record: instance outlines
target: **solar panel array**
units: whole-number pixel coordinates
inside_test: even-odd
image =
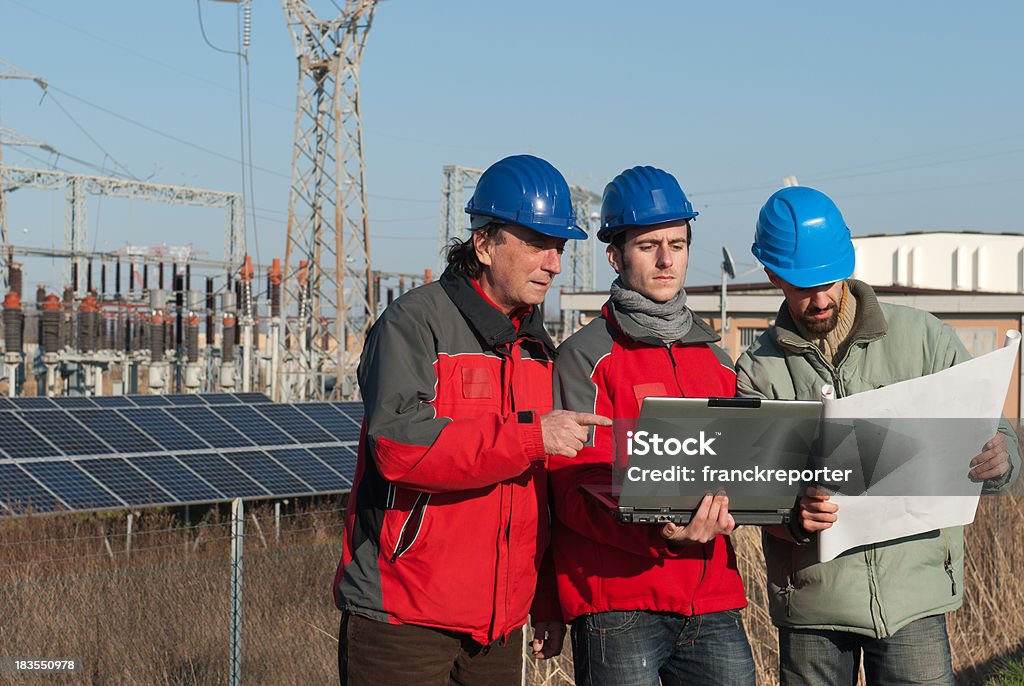
[[[96,510],[207,503],[240,498],[267,499],[339,493],[351,489],[355,471],[356,451],[363,411],[361,402],[277,404],[261,393],[206,394],[87,397],[0,397],[0,516],[68,510]]]

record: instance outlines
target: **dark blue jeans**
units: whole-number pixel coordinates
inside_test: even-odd
[[[871,686],[920,685],[951,686],[955,683],[952,670],[950,648],[944,614],[915,620],[888,638],[880,639],[839,631],[779,629],[781,686],[856,685],[862,650],[867,683]]]
[[[692,616],[635,610],[597,613],[578,617],[572,624],[572,642],[576,684],[582,686],[679,686],[722,686],[754,686],[755,671],[751,649],[738,610]]]

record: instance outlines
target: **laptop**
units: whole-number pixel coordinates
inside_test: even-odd
[[[627,431],[615,426],[617,453],[611,484],[581,486],[584,492],[623,523],[675,523],[683,526],[689,522],[705,494],[723,491],[729,496],[729,510],[737,524],[767,525],[788,523],[796,499],[814,468],[822,406],[819,401],[790,401],[749,398],[674,398],[646,397],[634,429]]]

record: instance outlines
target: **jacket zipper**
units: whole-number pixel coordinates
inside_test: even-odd
[[[413,505],[408,516],[405,520],[399,533],[393,553],[390,559],[390,563],[394,563],[411,548],[418,538],[425,516],[426,509],[430,498],[430,494],[424,493],[420,493]],[[406,533],[409,525],[418,512],[418,521],[416,525],[416,529],[412,536],[411,540],[405,543]]]
[[[865,549],[864,556],[868,571],[869,583],[869,611],[873,618],[877,607],[878,621],[881,627],[881,632],[876,628],[876,636],[879,638],[884,638],[889,636],[888,629],[884,618],[882,615],[882,605],[879,599],[878,587],[878,583],[876,575],[877,564],[876,560],[877,552],[877,545],[871,544]]]
[[[509,588],[509,571],[511,546],[510,541],[512,494],[511,486],[501,482],[498,486],[501,495],[500,499],[502,515],[507,515],[499,525],[496,566],[495,585],[493,593],[492,614],[488,636],[489,645],[497,641],[497,613],[500,603],[505,615],[504,622],[508,622]],[[512,380],[515,371],[509,367],[518,344],[509,344],[501,358],[501,377],[508,390],[503,396],[502,414],[507,414],[515,408],[515,401]],[[501,561],[503,551],[506,570],[504,580],[499,572]],[[502,637],[504,637],[504,631],[502,626]],[[508,499],[507,508],[504,502]],[[504,588],[499,590],[499,584]],[[499,594],[503,589],[500,599]]]
[[[511,544],[510,538],[511,534],[512,511],[514,492],[511,486],[509,486],[509,514],[508,519],[505,525],[506,563],[504,608],[505,624],[509,623],[510,587],[508,580],[512,577]],[[503,631],[502,636],[503,643],[507,639]]]
[[[673,378],[676,384],[677,389],[679,393],[679,397],[686,397],[678,377],[678,370],[677,363],[672,353],[673,345],[669,344],[665,348],[670,360],[671,365],[673,369]]]
[[[837,399],[845,396],[845,389],[841,377],[839,373],[839,369],[849,355],[852,345],[848,347],[843,357],[838,364],[833,365],[826,360],[820,350],[814,345],[808,343],[795,346],[795,347],[815,356],[825,367],[832,382],[832,385]]]

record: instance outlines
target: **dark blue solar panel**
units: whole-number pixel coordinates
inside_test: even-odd
[[[224,495],[212,487],[191,471],[185,467],[174,457],[166,455],[146,455],[130,458],[131,464],[155,481],[172,494],[178,502],[205,502],[224,499]]]
[[[308,448],[311,452],[322,460],[335,471],[349,481],[353,483],[355,476],[357,458],[354,450],[346,446],[320,446]]]
[[[0,396],[0,411],[5,410],[14,409],[16,406],[8,397],[4,396]]]
[[[297,442],[270,423],[251,407],[239,405],[224,405],[211,408],[215,414],[221,417],[233,427],[253,441],[256,445],[265,446],[272,446],[291,445]]]
[[[244,436],[218,417],[208,406],[201,407],[178,407],[170,408],[166,411],[216,448],[250,447],[254,444]]]
[[[140,506],[172,502],[173,497],[147,478],[121,458],[77,460],[78,466],[88,472],[105,486],[128,504]]]
[[[311,443],[334,442],[334,438],[316,425],[292,406],[276,404],[265,404],[252,406],[258,411],[296,439],[299,443]]]
[[[93,408],[97,407],[92,398],[84,396],[58,396],[51,399],[59,408]]]
[[[225,454],[225,458],[243,472],[258,482],[272,494],[283,496],[310,492],[310,487],[298,479],[278,464],[262,451],[244,451]]]
[[[73,463],[67,462],[25,462],[20,465],[40,481],[73,509],[99,509],[124,506],[121,502],[98,485],[84,472]]]
[[[204,450],[210,447],[181,424],[174,420],[165,410],[158,408],[137,408],[118,410],[122,415],[131,421],[150,437],[163,449],[168,451],[189,450]]]
[[[164,396],[172,405],[183,406],[192,406],[199,405],[204,406],[206,404],[198,394],[173,394]]]
[[[328,431],[337,440],[349,442],[359,440],[360,427],[339,411],[330,403],[304,403],[294,405],[294,407]]]
[[[211,453],[189,454],[180,456],[181,462],[186,465],[229,498],[264,497],[270,494],[258,484],[235,468],[220,455]]]
[[[25,458],[58,456],[62,455],[61,451],[33,431],[13,412],[0,413],[0,447],[6,455],[16,459]]]
[[[234,395],[227,393],[210,393],[208,394],[201,394],[200,396],[208,405],[222,405],[226,404],[233,405],[237,405],[241,403]]]
[[[45,437],[67,455],[94,455],[111,453],[112,449],[75,420],[69,412],[53,410],[51,411],[36,411],[24,412],[20,414],[21,419]]]
[[[151,440],[131,423],[115,411],[94,409],[75,411],[74,416],[109,444],[115,451],[123,453],[158,452],[162,448]]]
[[[241,404],[254,404],[269,403],[273,402],[269,397],[262,393],[254,392],[231,393]]]
[[[335,403],[335,406],[358,425],[361,426],[364,416],[364,407],[362,401],[347,401],[345,402]]]
[[[307,450],[299,448],[281,449],[267,451],[272,457],[315,489],[322,491],[341,491],[348,490],[351,486],[351,482],[340,476]]]
[[[306,403],[298,405],[274,404],[262,393],[47,398],[31,397],[11,401],[0,396],[0,410],[6,405],[12,409],[0,412],[0,460],[6,457],[27,461],[15,464],[0,463],[0,512],[17,514],[34,511],[105,509],[171,503],[209,502],[237,497],[258,498],[344,491],[350,489],[356,466],[354,447],[338,446],[338,442],[353,444],[358,440],[362,403]],[[62,458],[66,456],[88,458],[36,460],[30,458]],[[311,448],[294,444],[327,444]]]
[[[34,511],[43,512],[51,512],[65,507],[62,503],[15,464],[11,463],[0,463],[0,502],[15,514],[26,514]]]
[[[170,405],[170,403],[164,395],[152,394],[150,395],[134,395],[130,396],[131,400],[139,407],[152,407],[157,406],[161,407]]]
[[[100,396],[92,398],[92,400],[97,406],[103,408],[111,408],[136,407],[135,403],[131,400],[129,396]]]
[[[36,396],[21,396],[10,399],[17,409],[53,409],[57,407],[55,403],[48,397]]]

